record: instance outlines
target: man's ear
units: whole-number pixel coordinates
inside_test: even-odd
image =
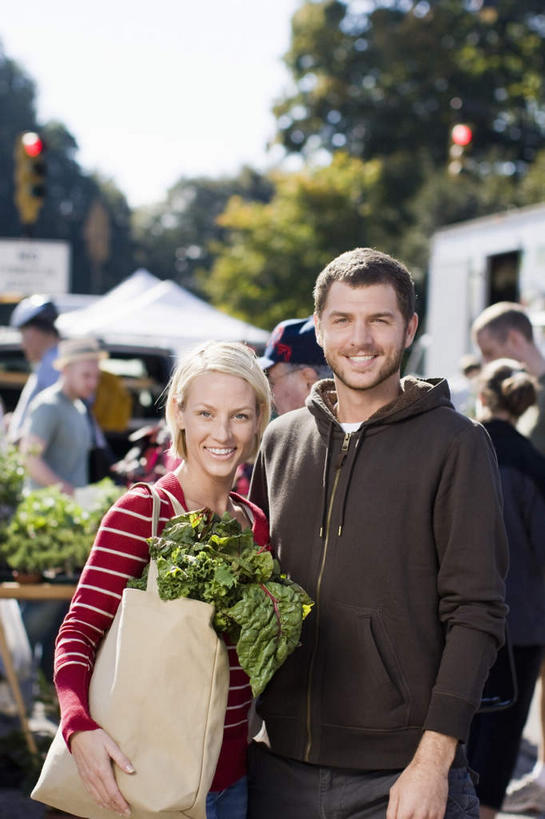
[[[405,344],[405,348],[408,348],[412,343],[414,339],[418,326],[419,321],[417,313],[414,313],[407,324]]]
[[[320,319],[317,313],[315,311],[313,314],[313,320],[314,322],[316,339],[319,346],[323,348],[321,329]]]
[[[314,368],[310,366],[306,366],[302,368],[301,373],[304,378],[309,389],[319,378],[318,374]]]
[[[515,328],[510,328],[507,334],[505,343],[509,346],[510,356],[520,361],[520,356],[525,348],[525,344],[526,340],[522,334]]]

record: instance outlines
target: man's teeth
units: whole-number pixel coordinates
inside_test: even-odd
[[[376,356],[372,355],[360,355],[358,356],[350,356],[350,359],[357,362],[362,361],[367,361],[372,359]]]

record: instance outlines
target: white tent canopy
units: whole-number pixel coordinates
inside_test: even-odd
[[[205,340],[242,341],[255,345],[264,345],[269,337],[267,332],[223,313],[181,287],[171,280],[161,281],[147,271],[139,270],[88,308],[61,315],[56,323],[62,334],[69,336],[95,336],[110,342],[126,342],[168,347],[178,351]]]

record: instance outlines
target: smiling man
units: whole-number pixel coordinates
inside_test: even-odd
[[[414,287],[409,271],[397,260],[372,249],[356,249],[335,259],[320,274],[314,287],[316,335],[335,378],[315,384],[304,408],[283,416],[269,425],[255,469],[250,497],[269,514],[272,543],[284,569],[307,589],[317,604],[305,622],[301,649],[277,672],[257,706],[265,722],[264,741],[251,746],[250,819],[319,819],[377,817],[392,819],[435,819],[478,815],[478,804],[467,767],[463,746],[489,670],[504,636],[504,592],[507,552],[495,455],[481,426],[454,412],[444,379],[400,378],[401,361],[417,330]]]

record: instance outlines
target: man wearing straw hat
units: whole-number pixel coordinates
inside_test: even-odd
[[[21,443],[29,476],[28,485],[30,489],[59,484],[63,492],[72,495],[77,487],[85,486],[88,482],[88,456],[92,443],[91,427],[84,401],[89,399],[96,391],[100,374],[99,361],[108,356],[96,340],[91,338],[65,340],[59,343],[58,356],[54,364],[61,374],[58,382],[38,395],[31,404]]]

